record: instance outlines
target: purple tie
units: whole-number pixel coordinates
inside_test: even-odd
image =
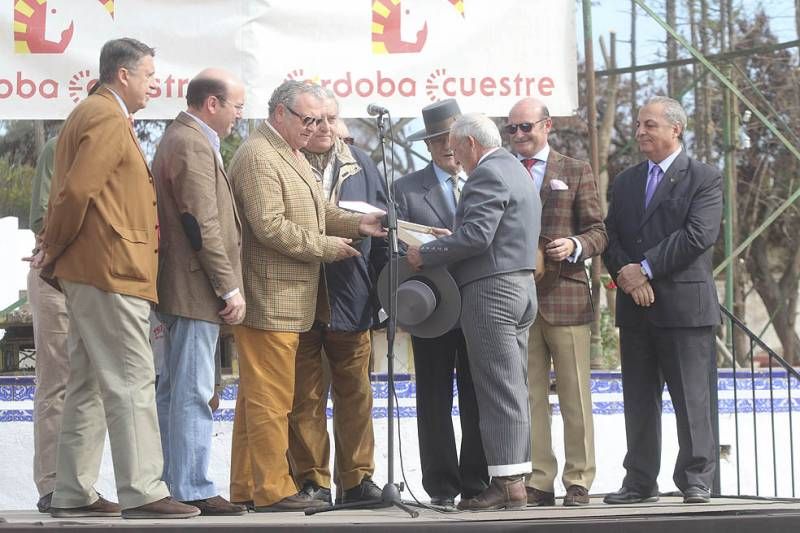
[[[663,171],[659,165],[653,165],[650,170],[648,175],[648,179],[646,184],[645,197],[645,208],[648,206],[661,179],[663,175]]]

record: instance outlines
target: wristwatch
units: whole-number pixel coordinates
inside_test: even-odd
[[[647,279],[649,280],[650,278],[647,271],[644,266],[640,264],[640,271],[643,276]]]

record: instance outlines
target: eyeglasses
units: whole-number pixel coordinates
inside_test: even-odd
[[[233,106],[236,110],[240,112],[243,111],[244,107],[245,107],[244,104],[234,104]],[[216,96],[217,99],[224,104],[230,103],[229,102],[225,97],[221,96]]]
[[[354,143],[354,138],[350,136],[346,136],[348,137],[343,137],[341,138],[344,143],[349,145],[353,145]]]
[[[284,106],[288,111],[301,120],[303,126],[308,127],[312,126],[317,127],[326,119],[324,118],[317,118],[310,116],[305,116],[301,115],[288,106]]]
[[[507,124],[504,129],[505,132],[511,135],[514,135],[518,129],[525,133],[529,133],[535,126],[541,122],[548,120],[551,117],[546,117],[534,122],[525,122],[517,124]]]

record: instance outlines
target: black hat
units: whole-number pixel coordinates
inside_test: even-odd
[[[397,324],[413,335],[422,338],[432,338],[440,336],[454,328],[457,324],[460,317],[461,305],[461,296],[457,285],[450,273],[444,266],[427,269],[417,272],[408,263],[404,256],[398,262]],[[389,305],[389,269],[387,265],[380,274],[377,287],[380,304],[388,311]]]
[[[422,140],[434,137],[443,134],[448,133],[452,124],[461,114],[460,109],[455,99],[450,98],[436,102],[427,106],[422,109],[422,115],[425,126],[423,130],[418,131],[407,137],[407,140],[412,141]]]

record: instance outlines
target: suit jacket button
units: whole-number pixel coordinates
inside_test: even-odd
[[[158,249],[155,249],[154,253],[157,254],[158,254]]]
[[[638,244],[641,244],[642,243],[642,239],[641,238],[637,238],[635,242]]]

